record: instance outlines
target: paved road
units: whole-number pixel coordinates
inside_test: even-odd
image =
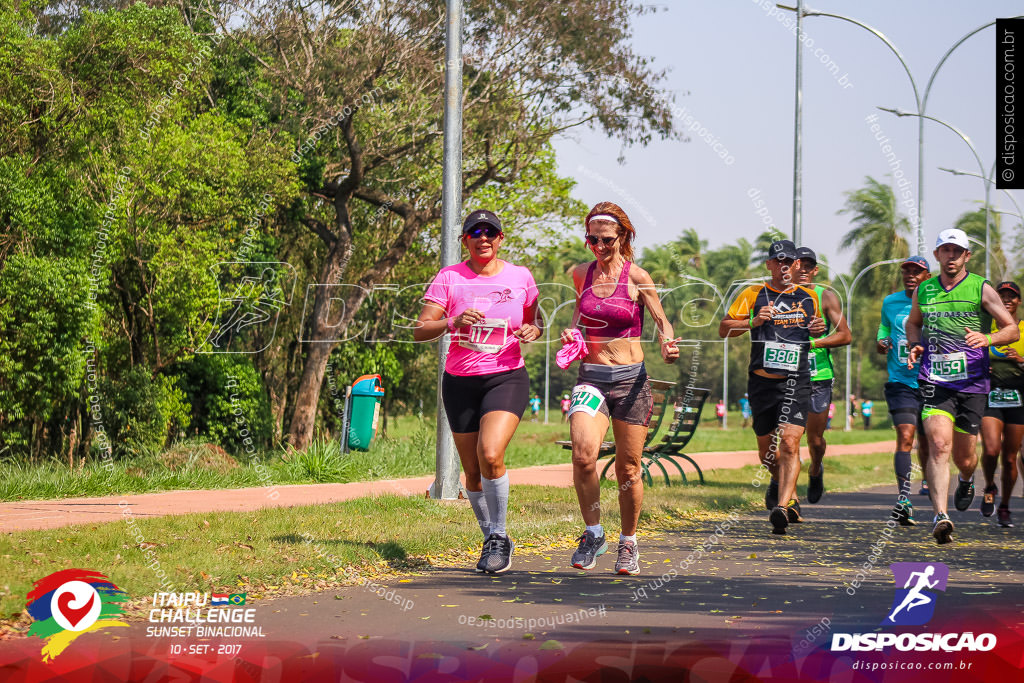
[[[633,578],[613,575],[614,553],[603,556],[595,570],[586,573],[567,566],[571,546],[543,556],[525,548],[515,556],[513,570],[500,577],[475,574],[473,557],[458,566],[436,567],[418,576],[379,589],[391,602],[374,594],[374,587],[350,587],[312,595],[256,603],[268,638],[309,643],[329,640],[354,643],[364,640],[443,641],[468,648],[499,647],[512,643],[528,649],[550,638],[566,644],[603,640],[656,643],[691,640],[733,640],[766,635],[788,637],[796,647],[815,624],[827,631],[873,631],[885,617],[893,597],[893,577],[887,565],[894,562],[942,562],[950,566],[949,586],[937,602],[936,618],[944,622],[977,617],[979,608],[1010,613],[1024,634],[1024,525],[1004,530],[974,510],[951,513],[956,527],[955,543],[940,547],[932,540],[930,522],[884,534],[893,487],[879,487],[864,492],[827,494],[818,505],[804,505],[806,523],[791,526],[787,536],[772,536],[765,513],[741,512],[723,529],[727,517],[688,522],[673,531],[641,534],[641,574]],[[881,540],[880,551],[852,596],[847,590]],[[703,543],[708,548],[702,556],[689,556]],[[587,610],[604,608],[594,617]],[[930,517],[921,507],[918,518]],[[720,530],[716,543],[707,541]],[[915,495],[919,507],[927,502]]]

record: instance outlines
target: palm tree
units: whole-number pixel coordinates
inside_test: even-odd
[[[967,270],[984,275],[985,269],[985,251],[986,213],[984,207],[973,211],[965,212],[955,222],[954,227],[963,230],[971,240],[971,255]],[[990,271],[993,283],[997,283],[1006,278],[1008,270],[1006,257],[1002,247],[1000,213],[990,212],[990,229],[989,234],[991,249]]]
[[[756,268],[762,266],[767,258],[770,245],[777,240],[786,239],[786,235],[779,230],[774,225],[757,236],[751,256],[750,265]]]
[[[845,207],[839,210],[839,214],[852,214],[853,229],[845,234],[840,244],[840,249],[857,248],[852,271],[856,273],[876,262],[897,258],[903,258],[909,255],[908,241],[905,236],[910,234],[911,227],[908,219],[899,212],[895,194],[892,187],[868,176],[865,187],[848,192]],[[896,268],[876,268],[864,276],[863,292],[879,299],[898,288]]]

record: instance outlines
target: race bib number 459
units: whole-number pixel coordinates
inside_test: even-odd
[[[967,379],[967,364],[966,355],[963,351],[949,354],[933,354],[931,357],[931,366],[929,379],[933,381],[946,382]]]
[[[790,371],[796,372],[799,368],[799,364],[801,347],[797,344],[791,344],[776,342],[765,342],[763,361],[763,367],[766,369],[772,369]]]

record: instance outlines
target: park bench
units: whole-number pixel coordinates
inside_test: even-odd
[[[644,445],[644,454],[641,459],[642,473],[643,480],[650,486],[654,483],[649,470],[650,466],[656,464],[665,476],[666,483],[670,485],[669,476],[660,461],[678,455],[696,465],[692,459],[678,452],[687,443],[696,429],[702,407],[710,392],[706,389],[687,388],[687,393],[678,401],[674,400],[676,383],[669,381],[650,379],[653,401],[652,415]],[[610,457],[602,471],[601,478],[605,478],[615,459],[615,441],[603,441],[599,450],[599,458]],[[669,431],[658,445],[652,446],[655,437],[670,406],[673,406],[673,419]],[[570,440],[560,440],[555,443],[566,449],[571,449],[572,445]],[[682,474],[682,470],[674,460],[670,461]],[[697,467],[702,484],[704,477]],[[683,475],[684,483],[687,478]],[[688,397],[688,401],[681,400]]]

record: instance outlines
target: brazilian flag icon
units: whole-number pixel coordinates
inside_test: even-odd
[[[236,606],[240,606],[245,605],[247,593],[243,593],[239,594],[230,594],[228,600],[230,604]]]

